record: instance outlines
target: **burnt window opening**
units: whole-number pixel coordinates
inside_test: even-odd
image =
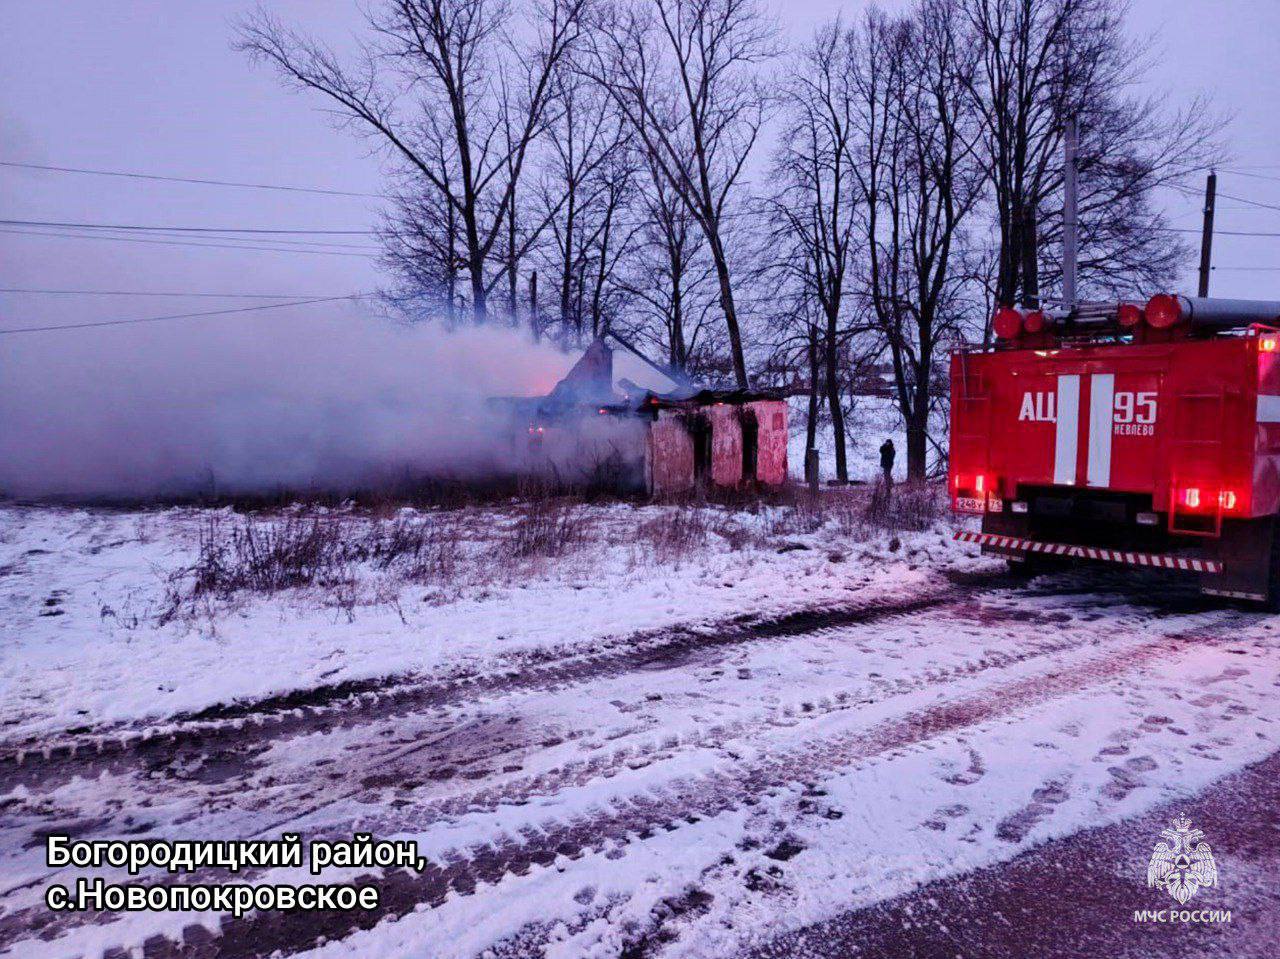
[[[710,422],[704,417],[698,416],[689,420],[689,430],[693,443],[693,462],[695,483],[703,485],[710,481],[712,473],[712,430]]]
[[[759,425],[754,413],[745,410],[741,418],[742,438],[742,478],[744,483],[753,483],[757,480],[758,462]]]

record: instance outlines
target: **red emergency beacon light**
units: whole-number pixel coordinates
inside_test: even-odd
[[[996,336],[1003,340],[1012,340],[1019,336],[1023,329],[1023,317],[1021,313],[1011,307],[1003,307],[996,312],[993,318],[992,328]]]
[[[1032,573],[1062,562],[1087,561],[1163,568],[1197,576],[1205,593],[1280,605],[1280,302],[1196,298],[1160,293],[1143,302],[1084,303],[1061,315],[1003,306],[992,316],[993,346],[953,352],[949,492],[953,509],[982,517],[980,530],[961,531],[956,537],[1006,557],[1017,571]]]

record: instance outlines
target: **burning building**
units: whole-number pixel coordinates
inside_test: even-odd
[[[531,398],[504,398],[493,402],[505,410],[509,425],[512,458],[522,473],[546,478],[562,486],[588,486],[649,495],[667,495],[712,488],[769,488],[784,485],[787,477],[787,406],[781,395],[760,391],[696,389],[631,352],[616,353],[601,339],[596,340],[548,395]]]

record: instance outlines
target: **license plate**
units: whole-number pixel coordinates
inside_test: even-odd
[[[985,502],[983,498],[965,497],[957,497],[955,507],[957,511],[981,513],[985,511]]]

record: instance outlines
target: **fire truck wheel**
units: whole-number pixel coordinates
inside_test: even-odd
[[[1277,524],[1272,536],[1267,584],[1267,599],[1261,604],[1267,612],[1280,613],[1280,523]]]
[[[1044,572],[1045,568],[1042,563],[1031,557],[1027,557],[1019,560],[1011,559],[1006,560],[1007,568],[1010,576],[1017,579],[1028,580]]]

